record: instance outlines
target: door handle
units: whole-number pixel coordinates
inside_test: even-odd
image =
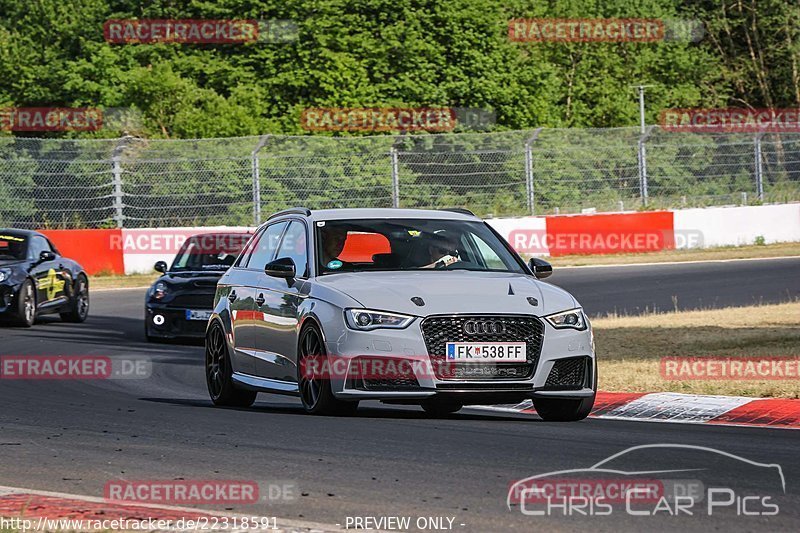
[[[228,296],[228,298],[231,303],[235,301],[237,298],[236,292],[234,289]]]
[[[260,293],[255,301],[256,303],[259,307],[261,306],[265,303],[265,299],[263,293],[261,295]]]

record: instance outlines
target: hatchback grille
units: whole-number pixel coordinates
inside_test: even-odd
[[[539,358],[543,342],[544,326],[537,317],[522,315],[456,315],[454,316],[435,316],[426,318],[421,325],[424,340],[437,378],[455,380],[477,380],[526,379],[533,375]],[[486,363],[470,364],[445,362],[447,342],[526,342],[527,363]]]
[[[197,309],[201,310],[206,309],[212,309],[214,301],[214,294],[210,293],[202,294],[190,294],[177,294],[168,304],[169,306],[174,307],[190,309]]]
[[[582,389],[585,383],[589,358],[582,355],[582,357],[560,359],[555,362],[545,384],[545,389]]]

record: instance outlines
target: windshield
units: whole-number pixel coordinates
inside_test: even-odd
[[[485,223],[447,220],[403,219],[377,219],[373,220],[349,220],[316,222],[318,271],[323,274],[339,272],[376,271],[456,270],[510,272],[525,273],[518,259],[490,229]]]
[[[176,256],[170,269],[172,271],[200,271],[204,270],[211,271],[225,271],[231,266],[251,235],[248,234],[209,234],[189,238],[183,245]]]
[[[24,260],[26,257],[28,240],[25,236],[14,234],[0,234],[0,260]]]

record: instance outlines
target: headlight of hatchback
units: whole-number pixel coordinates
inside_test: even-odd
[[[386,312],[364,309],[345,309],[345,315],[346,323],[352,329],[365,331],[382,328],[397,329],[401,329],[406,328],[416,317]]]
[[[11,271],[6,269],[0,269],[0,282],[3,282],[10,278],[11,274]]]
[[[576,308],[544,317],[555,329],[566,329],[585,330],[587,326],[587,321],[581,308]]]
[[[152,296],[154,299],[159,300],[163,298],[166,294],[168,290],[168,285],[164,282],[159,282],[154,285]]]

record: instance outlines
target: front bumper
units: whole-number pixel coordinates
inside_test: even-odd
[[[16,285],[12,285],[7,282],[0,283],[0,315],[10,315],[16,313],[16,292],[18,288]]]
[[[186,315],[187,309],[149,303],[145,307],[145,327],[148,336],[167,339],[188,338],[200,339],[205,337],[207,321],[203,320],[187,320]],[[204,309],[210,313],[212,309]]]
[[[595,392],[597,371],[591,327],[583,331],[553,328],[544,320],[540,348],[535,357],[529,357],[531,370],[526,377],[517,377],[517,371],[509,372],[510,378],[491,370],[494,377],[485,379],[471,374],[470,379],[446,378],[433,367],[441,359],[435,354],[430,356],[419,319],[403,330],[382,329],[362,332],[343,327],[338,337],[325,339],[329,359],[346,361],[339,368],[346,368],[346,374],[338,373],[331,375],[331,386],[335,396],[341,399],[359,400],[374,399],[400,403],[417,401],[436,396],[456,398],[464,404],[503,403],[534,397],[583,398],[592,396]],[[402,372],[392,373],[391,379],[365,379],[358,371],[360,361],[375,359],[384,360],[389,367],[392,361],[404,360],[414,362],[405,366]]]

